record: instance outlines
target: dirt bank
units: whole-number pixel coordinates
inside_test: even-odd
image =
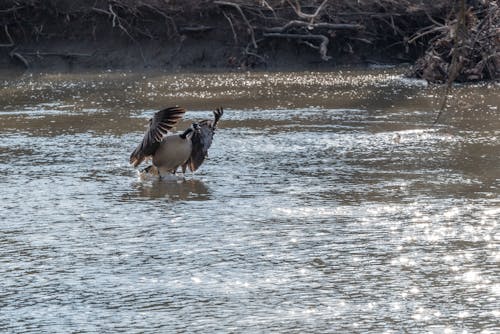
[[[182,1],[140,0],[5,0],[0,5],[0,67],[20,67],[65,70],[95,68],[151,68],[174,69],[219,68],[307,68],[329,67],[341,64],[388,63],[413,62],[425,52],[430,34],[408,43],[419,32],[445,17],[452,9],[449,0],[402,1],[390,0],[338,0],[262,0],[246,1],[186,0]]]

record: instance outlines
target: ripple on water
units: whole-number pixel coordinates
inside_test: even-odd
[[[0,120],[1,220],[0,235],[0,330],[6,332],[219,332],[265,331],[286,332],[494,332],[498,330],[499,305],[498,262],[498,118],[493,109],[477,115],[475,97],[487,106],[498,105],[498,86],[456,87],[471,106],[448,114],[448,122],[436,127],[429,126],[438,89],[400,77],[393,69],[370,72],[350,71],[326,73],[224,73],[195,75],[116,73],[74,76],[54,75],[27,76],[0,82]],[[191,108],[179,130],[193,119],[209,118],[211,105],[227,107],[208,160],[197,173],[178,180],[141,179],[128,164],[128,155],[142,137],[146,122],[156,108],[179,103]]]

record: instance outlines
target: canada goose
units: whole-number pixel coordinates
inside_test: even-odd
[[[153,165],[146,168],[145,171],[154,174],[158,174],[161,178],[170,173],[175,174],[180,165],[184,174],[188,167],[193,172],[197,170],[206,158],[209,149],[211,145],[216,126],[223,113],[223,108],[218,108],[213,112],[214,116],[214,120],[203,120],[197,123],[192,123],[191,126],[179,134],[171,134],[170,131],[178,122],[183,116],[186,111],[184,108],[172,107],[157,111],[149,121],[149,126],[142,141],[132,153],[130,157],[130,162],[135,168],[147,158],[152,158]]]

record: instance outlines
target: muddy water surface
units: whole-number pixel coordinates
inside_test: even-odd
[[[440,333],[469,332],[499,333],[500,329],[500,157],[500,85],[455,86],[447,109],[436,126],[432,124],[443,89],[403,78],[397,68],[309,73],[220,73],[186,74],[116,72],[73,74],[36,74],[0,73],[0,331],[8,333],[88,333],[127,332],[131,333],[202,332]],[[187,106],[186,121],[210,117],[210,110],[222,104],[226,109],[208,159],[196,175],[187,174],[184,180],[140,180],[128,161],[129,154],[141,139],[147,120],[156,109],[173,105]]]

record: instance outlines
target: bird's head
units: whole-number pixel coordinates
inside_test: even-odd
[[[200,133],[201,129],[201,128],[198,123],[193,122],[191,126],[193,130],[197,133]]]

